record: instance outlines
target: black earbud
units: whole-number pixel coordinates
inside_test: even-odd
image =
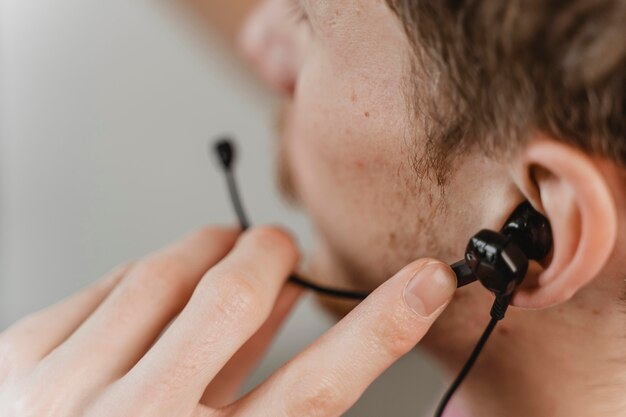
[[[464,259],[456,263],[452,267],[457,275],[459,288],[477,280],[486,288],[497,296],[510,296],[523,280],[527,272],[529,260],[540,260],[546,257],[551,249],[552,243],[552,236],[548,220],[540,213],[535,210],[528,202],[523,202],[511,215],[500,232],[488,230],[482,230],[473,236],[468,243]]]
[[[503,319],[511,301],[515,290],[523,280],[527,272],[530,260],[540,261],[548,255],[552,247],[552,234],[548,220],[540,213],[535,210],[530,203],[525,202],[516,208],[500,231],[482,230],[472,237],[467,246],[464,259],[451,266],[457,275],[459,288],[477,280],[496,296],[490,313],[491,319],[465,364],[441,400],[434,417],[442,417],[450,400],[469,373],[499,321]]]

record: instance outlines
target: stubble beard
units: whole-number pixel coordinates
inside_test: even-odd
[[[279,192],[286,202],[294,206],[299,205],[299,198],[294,178],[293,170],[289,156],[287,134],[288,136],[288,127],[290,111],[290,107],[287,102],[281,106],[276,116],[275,125],[275,131],[277,139],[276,160],[276,179]]]

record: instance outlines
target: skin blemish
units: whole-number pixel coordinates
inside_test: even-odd
[[[503,336],[508,336],[510,334],[510,330],[506,327],[501,327],[498,329],[498,333]]]
[[[360,170],[362,170],[365,166],[364,162],[360,160],[358,160],[354,163],[356,164],[356,168]]]
[[[369,111],[365,111],[364,114],[364,115],[366,118],[370,117],[370,113]]]
[[[352,103],[356,103],[357,102],[357,98],[358,98],[356,94],[357,93],[353,93],[351,96],[351,99]]]

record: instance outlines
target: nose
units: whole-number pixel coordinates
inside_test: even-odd
[[[239,46],[244,56],[251,62],[261,78],[280,93],[290,95],[294,93],[300,63],[297,37],[295,32],[297,28],[295,24],[288,19],[287,0],[263,0],[247,19],[241,31],[239,38]]]

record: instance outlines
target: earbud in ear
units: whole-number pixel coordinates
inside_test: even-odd
[[[524,202],[512,213],[502,230],[502,233],[511,237],[514,242],[521,248],[529,259],[539,261],[545,258],[551,251],[553,242],[551,228],[548,219],[533,208],[529,202]]]
[[[458,278],[459,287],[477,280],[497,296],[510,296],[524,279],[528,269],[529,260],[540,260],[546,257],[551,250],[552,242],[552,236],[548,220],[527,202],[518,207],[509,218],[500,232],[488,230],[482,230],[472,237],[467,246],[464,260],[458,262],[452,266]]]
[[[506,222],[500,232],[482,230],[472,237],[468,243],[464,259],[451,266],[457,276],[458,288],[477,280],[496,295],[490,314],[491,319],[466,363],[442,399],[435,414],[436,417],[442,417],[448,403],[473,366],[498,322],[504,318],[515,290],[523,280],[527,272],[530,260],[541,260],[550,253],[552,245],[552,235],[548,220],[540,213],[535,210],[530,203],[526,202],[519,205]]]
[[[498,296],[511,295],[524,278],[528,269],[528,258],[516,243],[508,235],[488,230],[482,230],[471,238],[466,249],[465,259],[470,269],[484,287]]]

